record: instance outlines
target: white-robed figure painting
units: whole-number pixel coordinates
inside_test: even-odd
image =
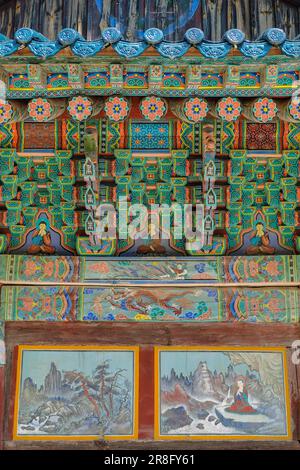
[[[138,372],[138,348],[117,347],[61,346],[19,346],[14,426],[14,439],[84,439],[105,438],[127,439],[136,437],[137,427],[136,407],[138,398],[137,376]]]
[[[290,409],[285,350],[278,348],[232,348],[188,348],[181,347],[161,348],[157,347],[156,352],[156,437],[163,439],[185,438],[202,439],[232,438],[243,439],[290,439]]]

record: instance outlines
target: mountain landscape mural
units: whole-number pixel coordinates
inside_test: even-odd
[[[197,436],[206,435],[272,436],[283,435],[287,433],[282,357],[280,353],[201,351],[160,351],[160,432],[162,436],[171,435],[193,435]]]
[[[19,392],[18,435],[51,436],[106,436],[115,435],[120,436],[133,434],[134,372],[134,352],[123,351],[24,351],[23,355],[21,384]],[[35,368],[34,361],[39,358],[39,367]]]

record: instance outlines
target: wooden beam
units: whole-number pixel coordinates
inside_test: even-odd
[[[153,345],[169,346],[173,345],[230,346],[266,346],[291,347],[292,343],[300,338],[300,324],[287,324],[279,323],[261,324],[235,323],[234,327],[229,323],[223,322],[211,324],[200,324],[193,322],[171,323],[167,322],[161,323],[152,322],[150,329],[148,324],[128,321],[120,322],[79,322],[7,321],[6,330],[7,364],[11,358],[12,349],[18,344],[87,344],[144,345]]]

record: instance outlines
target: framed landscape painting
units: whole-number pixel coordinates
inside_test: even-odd
[[[138,406],[138,347],[90,346],[34,346],[20,345],[18,349],[16,392],[14,416],[14,439],[60,440],[133,439],[137,438]]]
[[[283,348],[187,347],[155,347],[155,439],[238,439],[251,440],[255,439],[268,440],[274,439],[283,440],[291,439],[290,405],[286,353]]]

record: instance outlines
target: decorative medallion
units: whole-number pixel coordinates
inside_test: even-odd
[[[42,98],[35,98],[37,99],[32,99],[28,104],[28,112],[30,117],[36,121],[40,122],[45,121],[46,121],[51,117],[53,110],[51,105],[46,99]]]
[[[187,118],[191,121],[195,123],[203,120],[206,116],[208,112],[208,105],[207,100],[196,97],[189,99],[185,101],[184,108],[184,113]]]
[[[127,116],[129,112],[129,104],[127,100],[125,98],[117,96],[115,96],[107,99],[105,103],[104,110],[106,114],[107,117],[111,120],[117,122],[124,120]]]
[[[58,35],[58,41],[64,46],[69,46],[75,43],[77,39],[82,39],[81,35],[75,30],[71,28],[66,28],[62,30],[61,30]]]
[[[31,29],[26,27],[18,29],[15,33],[15,39],[18,43],[23,44],[27,44],[32,40],[34,35],[34,31]]]
[[[242,109],[240,101],[238,99],[230,97],[227,97],[220,100],[219,101],[217,105],[217,110],[218,116],[222,119],[226,121],[234,121],[238,119],[240,117]]]
[[[288,107],[290,115],[296,120],[300,120],[300,97],[294,97],[296,98],[292,98]]]
[[[160,43],[163,39],[164,36],[162,31],[160,29],[156,28],[148,28],[144,33],[144,38],[147,43],[152,44],[156,44]]]
[[[153,96],[149,96],[149,97],[144,98],[141,103],[140,108],[143,115],[146,119],[152,121],[156,121],[162,118],[165,114],[167,110],[167,106],[165,101],[161,98]]]
[[[81,121],[85,120],[91,116],[93,110],[91,101],[88,98],[80,96],[79,96],[72,98],[69,102],[68,110],[72,118],[76,120]]]
[[[254,103],[253,108],[253,114],[256,119],[261,122],[266,122],[270,121],[276,117],[278,110],[276,103],[271,99],[269,98],[260,98]]]
[[[13,110],[11,104],[8,102],[3,101],[5,100],[0,99],[0,124],[3,124],[8,122],[12,118]]]
[[[104,29],[102,33],[102,37],[104,41],[108,43],[113,44],[121,40],[122,36],[121,32],[116,28],[114,27],[109,27],[105,29]]]
[[[197,28],[189,28],[185,33],[184,38],[185,36],[186,41],[193,45],[201,43],[204,38],[204,33],[201,29]]]
[[[227,31],[226,31],[224,35],[224,39],[228,41],[230,44],[235,45],[239,45],[243,43],[245,39],[245,33],[238,29],[231,29]]]
[[[276,46],[280,45],[285,42],[286,38],[286,34],[282,29],[276,28],[270,28],[264,32],[263,37],[265,39],[272,45]]]

